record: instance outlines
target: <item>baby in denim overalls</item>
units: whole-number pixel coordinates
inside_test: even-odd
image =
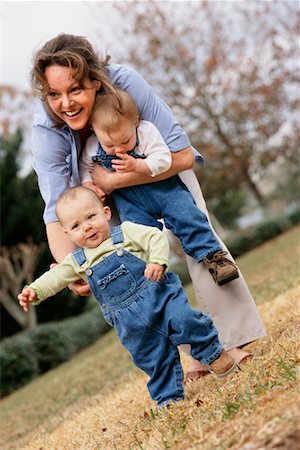
[[[100,191],[93,183],[91,173],[94,163],[100,164],[108,170],[115,170],[122,173],[131,172],[140,173],[154,177],[167,171],[171,165],[171,153],[158,130],[151,122],[140,121],[137,107],[131,96],[123,90],[117,90],[118,97],[112,94],[105,94],[97,96],[91,118],[91,123],[95,134],[88,139],[79,164],[81,181],[84,186]],[[163,218],[166,227],[170,229],[180,239],[184,252],[207,266],[215,282],[219,285],[223,285],[239,277],[237,266],[224,256],[228,253],[223,251],[219,242],[212,231],[206,216],[196,205],[192,195],[178,175],[165,180],[116,190],[112,193],[121,221],[130,221],[150,226],[162,228],[162,224],[157,220]]]
[[[84,187],[75,187],[67,190],[58,201],[56,211],[64,230],[78,248],[53,269],[47,272],[23,290],[18,297],[20,304],[26,312],[30,303],[35,305],[66,287],[70,283],[81,278],[88,281],[92,291],[98,301],[105,320],[115,329],[121,342],[130,353],[136,366],[145,371],[151,377],[147,384],[151,397],[161,406],[184,398],[183,381],[183,373],[177,346],[190,343],[192,357],[209,366],[211,371],[220,376],[226,376],[234,370],[235,363],[232,357],[224,350],[218,339],[218,334],[210,317],[190,307],[184,290],[177,276],[170,272],[164,273],[168,263],[169,248],[167,239],[158,228],[126,222],[109,230],[110,209],[102,204],[98,196],[91,190]]]

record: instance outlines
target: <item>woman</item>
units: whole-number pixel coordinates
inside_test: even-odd
[[[41,98],[34,119],[32,134],[32,151],[41,194],[45,202],[44,220],[50,249],[56,261],[60,261],[75,248],[63,232],[55,214],[55,204],[60,194],[71,186],[80,184],[78,169],[78,159],[88,137],[91,133],[89,121],[95,98],[97,92],[114,92],[114,85],[125,90],[136,100],[141,119],[148,120],[156,125],[172,152],[172,165],[169,170],[154,180],[164,179],[179,173],[182,179],[193,194],[199,208],[207,214],[204,200],[192,168],[196,152],[191,146],[186,134],[174,120],[170,109],[153,91],[143,78],[134,71],[123,66],[108,63],[108,59],[101,61],[87,40],[79,36],[61,34],[49,41],[35,54],[31,76],[32,86],[40,92]],[[220,339],[225,349],[229,350],[238,363],[250,356],[239,347],[264,336],[265,332],[254,302],[242,277],[221,288],[216,285],[203,265],[189,259],[189,268],[199,306],[202,311],[210,314],[219,332]],[[155,181],[146,176],[127,173],[123,174],[109,173],[99,166],[94,169],[93,176],[95,183],[107,193],[118,188]],[[196,378],[206,373],[206,368],[191,360],[188,370],[187,378]],[[69,287],[79,295],[88,295],[90,289],[85,285],[73,285]],[[203,158],[197,153],[196,159]]]

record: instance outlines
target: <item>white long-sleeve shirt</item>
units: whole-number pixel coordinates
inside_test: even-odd
[[[153,177],[165,172],[170,168],[172,161],[171,153],[168,147],[159,131],[153,123],[143,120],[141,120],[137,130],[139,144],[135,149],[135,153],[145,156],[144,162],[147,164]],[[88,182],[93,182],[91,172],[94,166],[94,163],[91,158],[96,155],[98,149],[99,143],[96,136],[94,134],[88,138],[79,163],[79,171],[82,184],[83,183]]]

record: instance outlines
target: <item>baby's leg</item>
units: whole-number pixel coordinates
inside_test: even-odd
[[[136,366],[148,374],[150,378],[147,384],[148,389],[151,396],[159,405],[184,399],[183,378],[183,372],[177,347],[172,343],[167,334],[151,325],[154,321],[159,328],[163,319],[164,297],[156,303],[155,312],[153,310],[152,299],[150,291],[147,291],[144,300],[139,300],[133,303],[119,312],[115,313],[115,327],[121,342],[130,353]],[[159,318],[153,319],[154,315]],[[160,305],[162,310],[159,313]]]

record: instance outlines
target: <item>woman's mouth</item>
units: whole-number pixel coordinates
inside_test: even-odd
[[[77,116],[82,110],[82,108],[79,109],[75,111],[65,111],[64,113],[68,118],[72,118]]]

